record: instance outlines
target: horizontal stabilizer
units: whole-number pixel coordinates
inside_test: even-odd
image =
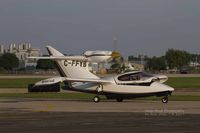
[[[50,56],[48,57],[28,57],[28,59],[44,59],[57,60],[76,60],[87,61],[88,59],[82,56]]]

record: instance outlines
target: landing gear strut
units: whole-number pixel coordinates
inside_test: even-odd
[[[100,97],[99,96],[95,96],[93,99],[94,102],[97,103],[100,101]]]
[[[168,103],[168,96],[167,96],[163,98],[162,99],[162,103]]]
[[[93,99],[93,101],[96,103],[100,102],[100,99],[99,94],[103,92],[103,85],[101,84],[99,84],[96,89],[97,93],[97,97],[96,95]]]
[[[116,98],[117,102],[123,102],[123,98],[117,98],[117,100]]]

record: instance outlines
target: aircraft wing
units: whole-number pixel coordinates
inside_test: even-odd
[[[65,80],[67,81],[78,82],[87,82],[100,83],[113,83],[113,81],[101,79],[95,79],[83,78],[85,79],[81,78],[67,78],[66,76]]]
[[[42,80],[34,84],[37,86],[50,85],[61,82],[65,81],[78,82],[86,82],[101,83],[113,83],[112,81],[101,79],[89,79],[85,78],[87,79],[79,78],[74,78],[60,77],[53,77],[51,78]]]

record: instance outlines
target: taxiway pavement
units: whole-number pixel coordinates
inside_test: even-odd
[[[113,101],[103,101],[99,103],[94,103],[90,101],[82,101],[60,100],[36,99],[21,99],[0,99],[0,132],[13,133],[13,132],[18,133],[26,132],[33,133],[53,133],[57,132],[62,133],[94,133],[98,133],[107,132],[111,133],[134,132],[140,132],[144,133],[148,132],[157,133],[196,133],[200,133],[200,101],[191,102],[193,101],[171,101],[170,100],[168,104],[164,104],[159,101],[135,101],[133,100],[120,103]]]
[[[12,98],[13,99],[0,99],[0,113],[3,110],[13,109],[21,111],[45,112],[131,112],[144,113],[149,110],[164,110],[181,111],[185,114],[200,114],[200,101],[169,101],[169,103],[168,104],[164,104],[160,101],[153,101],[133,100],[121,102],[120,103],[115,101],[116,100],[110,101],[102,101],[98,103],[95,103],[91,101],[87,100],[82,101],[74,100],[62,100],[40,99],[20,98],[16,99]]]

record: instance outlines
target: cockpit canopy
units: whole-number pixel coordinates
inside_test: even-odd
[[[117,80],[118,79],[120,81],[134,81],[141,80],[145,80],[151,77],[153,77],[155,76],[144,72],[133,72],[131,73],[126,73],[122,75],[118,76]]]
[[[147,83],[158,82],[162,83],[166,81],[167,81],[168,77],[163,75],[155,75],[140,71],[135,71],[137,72],[130,72],[119,75],[115,77],[115,80],[117,84],[136,84]]]

